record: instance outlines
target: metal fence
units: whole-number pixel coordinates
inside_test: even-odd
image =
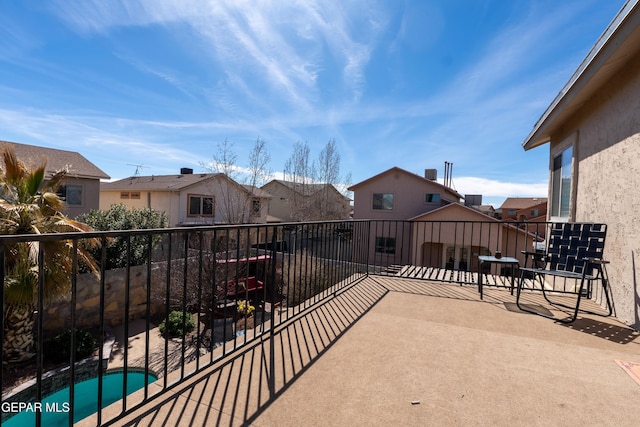
[[[498,269],[478,272],[477,255],[500,253],[523,260],[522,250],[531,250],[543,244],[549,224],[488,221],[351,221],[181,228],[109,232],[0,236],[0,277],[5,285],[1,289],[3,326],[1,333],[3,362],[2,377],[2,425],[49,425],[51,417],[62,418],[62,425],[71,424],[86,415],[94,417],[96,425],[106,425],[254,340],[271,334],[311,308],[370,274],[390,274],[414,278],[475,283],[478,274],[502,276],[512,273]],[[24,298],[22,306],[13,305],[16,287],[24,275],[35,281],[34,294]],[[73,351],[82,347],[87,332],[96,339],[95,350],[87,358]],[[67,393],[56,403],[47,401],[47,396],[60,391]],[[138,401],[123,397],[139,386]],[[50,248],[62,242],[65,248],[64,257]],[[96,387],[89,392],[83,387],[86,380]],[[115,400],[107,416],[101,409]],[[94,393],[95,401],[79,403]],[[17,317],[22,322],[21,331],[15,327]],[[24,344],[21,350],[16,350],[15,340]],[[85,414],[78,413],[80,406],[88,406]],[[64,275],[51,278],[61,267]],[[97,260],[94,272],[88,259]],[[165,333],[157,332],[162,323]]]
[[[519,275],[518,266],[532,267],[535,260],[531,253],[544,253],[546,249],[546,237],[554,223],[547,222],[488,221],[371,221],[369,235],[368,272],[417,279],[476,285],[480,278],[486,286],[511,287]],[[578,285],[575,279],[560,277],[543,278],[529,275],[524,277],[523,288],[533,290],[547,290],[560,293],[575,293]],[[498,255],[516,259],[518,264],[483,263],[481,269],[479,255]],[[585,292],[589,298],[595,298],[598,302],[603,299],[602,288],[592,289],[590,283]]]

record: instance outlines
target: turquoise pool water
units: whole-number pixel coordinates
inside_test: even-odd
[[[68,387],[43,399],[40,406],[42,415],[42,426],[51,427],[68,427],[68,421],[70,405],[70,391]],[[74,391],[74,412],[73,419],[74,423],[98,411],[98,378],[93,378],[76,384]],[[123,381],[124,375],[122,371],[104,373],[103,384],[102,406],[105,407],[123,398]],[[14,427],[35,426],[35,411],[39,408],[32,406],[25,409],[2,423],[3,426]],[[126,396],[144,387],[145,377],[144,372],[130,371],[127,375],[127,385]],[[149,384],[156,381],[157,377],[150,373],[146,382]]]

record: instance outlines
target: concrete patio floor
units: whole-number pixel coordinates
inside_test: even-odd
[[[594,425],[637,426],[640,422],[640,384],[615,361],[640,365],[640,341],[639,334],[610,317],[582,316],[570,326],[519,311],[515,306],[515,297],[507,290],[487,287],[480,302],[476,287],[372,275],[318,306],[277,327],[274,335],[268,334],[244,346],[239,353],[226,357],[111,425],[124,426],[313,426],[538,425]],[[523,294],[526,303],[551,308],[539,294]],[[103,411],[103,423],[122,409],[117,404]],[[91,417],[78,425],[96,425]],[[130,396],[133,402],[140,398],[140,392]]]

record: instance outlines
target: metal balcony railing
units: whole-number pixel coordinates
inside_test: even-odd
[[[0,236],[0,268],[3,328],[0,334],[2,341],[2,425],[70,425],[88,415],[95,417],[96,425],[107,425],[251,342],[277,332],[293,320],[370,274],[378,274],[475,284],[479,274],[485,275],[485,286],[508,286],[504,278],[512,274],[493,265],[490,270],[478,271],[477,256],[498,252],[524,261],[521,250],[531,250],[543,243],[548,223],[433,221],[350,221],[180,228],[105,232]],[[569,291],[570,284],[537,284],[529,278],[529,287],[554,286],[554,290]],[[124,397],[135,389],[144,390],[137,402]],[[116,408],[107,418],[101,409],[115,401]],[[87,356],[78,351],[94,339]],[[57,392],[62,394],[57,401],[47,400]],[[51,249],[65,243],[63,253]],[[94,270],[88,260],[96,260]]]

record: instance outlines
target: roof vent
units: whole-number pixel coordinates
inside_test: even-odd
[[[482,205],[482,195],[475,195],[465,194],[464,198],[465,202],[465,206],[471,207],[472,206],[478,206]]]
[[[181,168],[180,171],[181,174],[186,175],[193,174],[193,169],[191,168]]]
[[[425,169],[424,178],[433,181],[437,181],[437,169]]]

